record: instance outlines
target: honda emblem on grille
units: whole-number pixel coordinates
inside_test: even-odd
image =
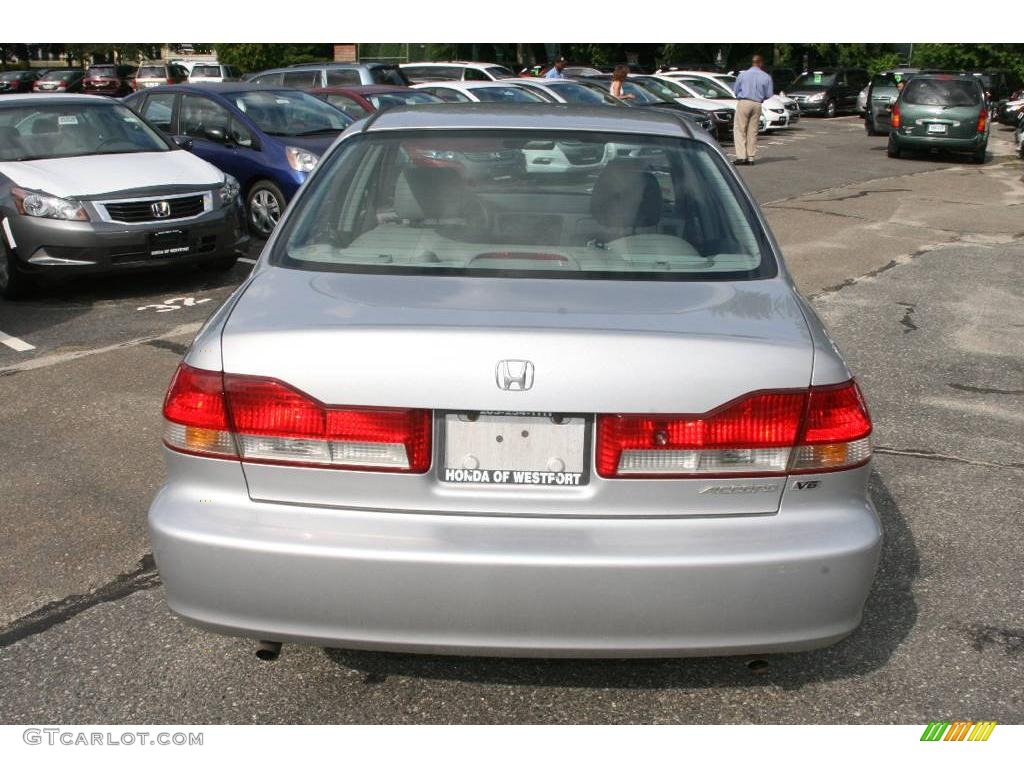
[[[496,367],[496,383],[499,388],[510,391],[525,391],[532,388],[534,379],[534,364],[526,360],[501,360]]]
[[[151,209],[152,213],[155,218],[166,218],[170,216],[171,212],[170,204],[166,201],[159,201],[151,204]]]

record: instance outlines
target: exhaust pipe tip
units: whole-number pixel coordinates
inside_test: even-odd
[[[282,643],[278,642],[261,640],[257,643],[256,657],[262,661],[275,661],[279,656],[281,651]]]

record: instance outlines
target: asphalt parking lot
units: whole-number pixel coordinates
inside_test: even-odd
[[[994,126],[988,163],[978,167],[944,156],[887,159],[884,138],[867,138],[857,118],[804,121],[764,138],[756,166],[741,169],[772,225],[796,281],[828,324],[864,388],[876,425],[872,493],[887,532],[881,567],[860,630],[831,649],[755,660],[746,658],[622,661],[555,661],[426,657],[287,646],[276,663],[256,661],[253,643],[198,631],[169,614],[146,538],[145,510],[164,473],[159,448],[160,406],[167,382],[196,329],[251,268],[245,261],[217,277],[191,270],[81,281],[18,303],[0,301],[0,438],[2,511],[0,515],[0,722],[639,723],[918,723],[941,718],[1024,723],[1024,570],[1020,569],[1024,523],[1019,487],[1024,477],[1024,180],[1006,128]]]

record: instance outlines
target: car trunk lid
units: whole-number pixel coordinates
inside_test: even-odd
[[[412,475],[243,463],[253,499],[341,507],[454,513],[608,515],[766,514],[777,510],[784,478],[602,480],[592,469],[593,415],[604,413],[704,413],[747,393],[767,389],[807,389],[811,378],[812,346],[807,326],[791,288],[783,279],[742,282],[599,281],[361,275],[268,268],[256,276],[234,308],[223,332],[223,366],[228,373],[273,377],[327,404],[432,409],[435,415],[434,460],[426,475]],[[571,487],[520,487],[448,483],[439,472],[444,456],[444,413],[562,414],[586,419],[585,482]],[[531,388],[501,389],[501,361],[530,361],[534,375]]]

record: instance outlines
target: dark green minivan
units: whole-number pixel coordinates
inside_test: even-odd
[[[892,109],[888,148],[888,156],[898,158],[903,150],[940,150],[970,154],[975,162],[984,163],[989,133],[988,109],[981,83],[978,78],[968,75],[934,74],[917,74],[907,82]]]

